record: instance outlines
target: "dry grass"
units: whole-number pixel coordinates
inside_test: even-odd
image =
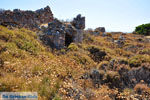
[[[101,86],[101,88],[96,89],[94,88],[90,79],[86,79],[84,80],[80,77],[85,73],[90,71],[95,68],[100,69],[100,72],[104,74],[106,79],[109,83],[113,84],[117,83],[120,77],[117,71],[124,67],[129,70],[133,67],[138,67],[143,63],[150,63],[150,58],[149,49],[150,45],[149,43],[141,42],[136,41],[137,39],[142,37],[140,35],[128,34],[124,36],[126,39],[124,46],[121,48],[117,47],[117,44],[113,43],[114,42],[109,41],[110,38],[117,39],[119,38],[120,34],[113,34],[113,35],[109,33],[106,37],[99,36],[95,36],[87,34],[82,44],[73,44],[75,43],[70,44],[68,48],[57,51],[53,53],[38,40],[36,33],[29,30],[23,28],[21,29],[9,29],[5,27],[0,26],[0,92],[3,91],[38,91],[39,100],[46,100],[50,99],[55,100],[64,100],[67,98],[68,100],[75,99],[66,95],[66,92],[70,91],[74,91],[76,89],[82,92],[81,96],[82,100],[86,100],[89,95],[89,100],[94,98],[94,100],[110,100],[117,95],[118,91],[117,89],[113,89],[109,88],[109,84],[105,84]],[[99,62],[95,62],[90,55],[88,48],[93,47],[93,46],[101,51],[105,51],[107,55]],[[133,45],[137,46],[135,51],[125,49]],[[121,60],[125,61],[130,64],[124,65],[120,65],[119,62]],[[115,58],[114,66],[110,69],[110,62]],[[106,64],[108,68],[106,72],[104,70],[101,66]],[[90,96],[86,90],[90,90],[94,95]],[[88,94],[87,98],[84,94]]]

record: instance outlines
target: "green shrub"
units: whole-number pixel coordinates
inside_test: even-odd
[[[4,84],[0,84],[0,92],[8,92],[12,91],[11,86],[8,85],[3,83]]]
[[[91,46],[93,47],[89,47],[88,50],[90,52],[90,56],[95,62],[99,62],[103,60],[107,54],[106,53],[106,52],[98,48],[99,47]]]
[[[146,35],[150,35],[150,23],[146,24],[144,24],[137,26],[135,30],[136,34]]]
[[[14,32],[13,32],[5,27],[1,26],[0,27],[0,40],[3,40],[7,42],[7,41],[11,40],[14,36]]]
[[[72,43],[68,46],[68,50],[73,51],[77,51],[79,49],[77,45],[74,43]]]

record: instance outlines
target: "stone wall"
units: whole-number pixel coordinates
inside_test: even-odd
[[[46,44],[51,46],[51,47],[59,49],[63,48],[73,42],[77,43],[81,43],[83,39],[83,30],[85,27],[85,17],[81,17],[80,13],[76,18],[74,18],[72,22],[67,22],[69,23],[62,22],[56,19],[55,19],[51,22],[49,23],[47,28],[42,27],[44,28],[42,29],[44,34],[42,37],[42,39]]]
[[[19,9],[14,9],[13,11],[7,10],[0,10],[0,25],[4,25],[5,26],[9,25],[12,26],[16,26],[28,28],[32,29],[36,28],[37,30],[41,24],[49,23],[49,22],[53,21],[53,15],[49,6],[46,7],[35,11],[31,11],[27,10],[28,11],[23,11]]]

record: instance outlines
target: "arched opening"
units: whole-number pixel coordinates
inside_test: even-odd
[[[65,36],[65,46],[69,46],[71,42],[72,44],[73,41],[73,37],[67,34]]]

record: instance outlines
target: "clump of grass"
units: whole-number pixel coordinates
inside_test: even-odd
[[[99,69],[103,69],[104,70],[105,68],[106,70],[109,65],[109,61],[103,61],[101,62],[97,65],[98,70]]]
[[[15,35],[14,32],[5,27],[1,26],[0,27],[0,31],[1,29],[0,34],[0,40],[2,40],[6,42],[10,41],[10,39],[11,41],[14,36]]]
[[[145,48],[145,49],[139,51],[139,54],[146,54],[150,55],[150,49],[149,48]]]
[[[106,82],[110,84],[109,85],[111,88],[116,87],[120,87],[120,76],[118,72],[114,71],[107,71],[106,74]]]
[[[112,34],[110,33],[106,33],[107,36],[112,37]]]
[[[128,62],[129,62],[130,66],[133,67],[137,67],[141,65],[143,63],[150,63],[150,56],[146,55],[136,55],[132,57],[131,57]]]
[[[90,56],[95,62],[99,62],[103,60],[106,55],[107,55],[105,51],[102,50],[95,46],[91,46],[93,47],[89,47],[88,50],[89,51],[91,55]]]
[[[77,51],[79,49],[77,45],[74,43],[72,43],[68,46],[68,50],[73,51]]]
[[[76,61],[77,64],[80,64],[84,66],[84,67],[88,69],[94,66],[95,66],[95,62],[87,55],[85,53],[79,52],[72,52],[67,55],[69,56],[71,56],[69,57]]]

